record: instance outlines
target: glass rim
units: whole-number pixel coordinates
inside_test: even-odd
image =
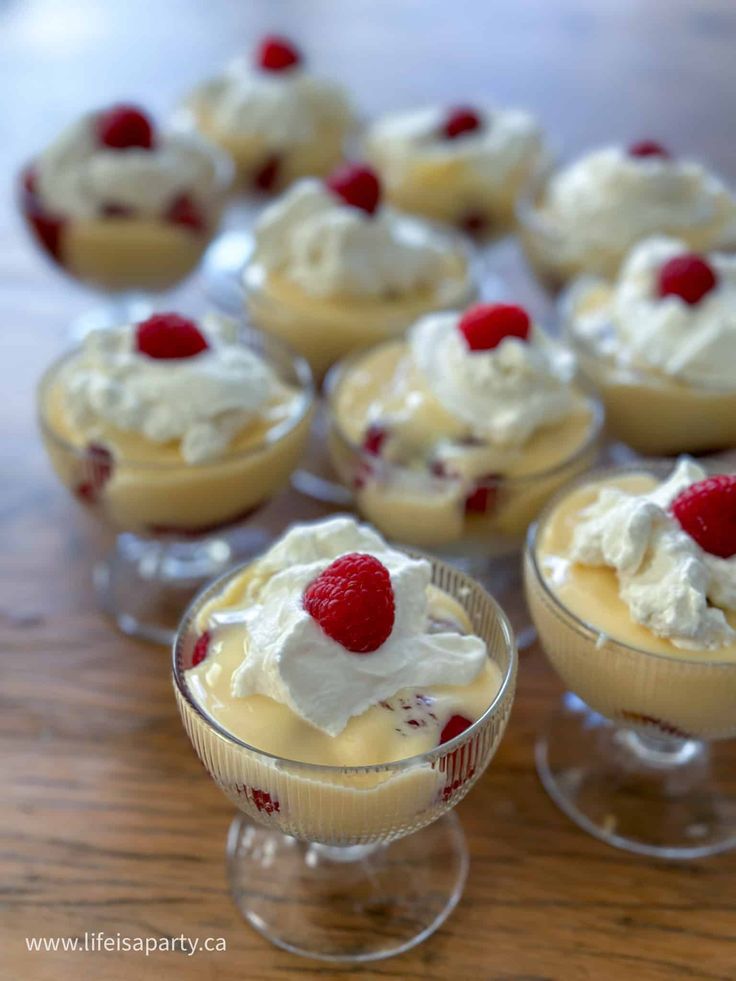
[[[306,360],[281,339],[267,335],[242,322],[238,319],[217,312],[217,316],[238,323],[238,342],[253,349],[257,342],[271,346],[281,356],[285,358],[296,375],[300,396],[299,411],[270,430],[263,439],[253,446],[235,453],[231,453],[215,459],[192,463],[181,460],[163,462],[147,461],[124,457],[116,460],[116,465],[123,469],[157,472],[194,471],[225,467],[256,455],[268,447],[274,445],[291,433],[307,418],[315,403],[316,396],[313,376]],[[66,453],[78,458],[87,459],[87,445],[80,446],[58,433],[48,421],[45,403],[49,388],[63,367],[79,354],[82,345],[77,345],[54,359],[43,373],[36,386],[36,414],[39,427],[44,437]]]
[[[579,634],[596,645],[601,636],[605,636],[607,644],[612,645],[624,651],[669,662],[683,663],[692,660],[697,666],[736,670],[736,661],[714,660],[700,656],[696,650],[693,657],[647,650],[613,637],[569,609],[551,588],[540,567],[537,554],[539,538],[551,516],[561,502],[572,492],[585,486],[604,482],[607,477],[630,474],[640,474],[658,476],[671,471],[675,464],[675,460],[664,458],[649,458],[615,466],[605,466],[594,468],[564,486],[550,499],[537,519],[529,526],[525,547],[525,553],[534,575],[535,584],[540,586],[547,600],[558,614]]]
[[[578,356],[601,365],[607,366],[627,372],[632,380],[664,389],[675,389],[694,390],[698,395],[729,396],[736,397],[736,385],[729,387],[673,378],[667,376],[653,368],[651,370],[627,363],[614,356],[609,356],[596,349],[593,342],[582,337],[573,329],[574,313],[574,305],[580,294],[596,285],[611,286],[611,282],[603,277],[590,274],[584,274],[574,278],[562,291],[557,301],[557,311],[563,338]]]
[[[210,730],[228,743],[273,763],[315,774],[326,773],[345,775],[356,775],[392,771],[400,772],[416,765],[430,763],[447,756],[470,740],[494,717],[512,689],[518,666],[518,652],[516,638],[503,608],[476,580],[444,562],[417,550],[401,549],[406,555],[427,560],[433,567],[448,570],[492,608],[494,616],[501,628],[504,648],[508,656],[508,664],[504,670],[499,690],[480,717],[461,733],[446,742],[424,752],[389,762],[348,766],[342,766],[294,760],[268,752],[240,739],[209,716],[193,697],[181,666],[179,653],[189,628],[204,604],[222,590],[228,582],[252,564],[252,560],[236,566],[206,585],[191,601],[182,616],[172,644],[172,676],[177,693],[187,705]],[[486,656],[493,660],[489,651]]]
[[[551,467],[516,476],[506,476],[501,473],[496,478],[474,479],[474,485],[480,488],[495,487],[502,483],[511,487],[525,486],[535,482],[548,479],[563,471],[593,448],[600,438],[605,421],[605,411],[601,400],[583,391],[585,403],[591,410],[592,415],[589,432],[583,442],[573,453]],[[392,338],[354,352],[331,367],[326,375],[323,388],[328,410],[329,422],[342,443],[351,451],[359,455],[361,459],[375,464],[377,458],[363,450],[361,445],[356,443],[348,437],[340,423],[335,407],[338,388],[350,371],[365,357],[389,345],[406,343],[405,338]],[[383,469],[389,473],[417,473],[411,468],[398,463],[381,461]],[[426,479],[433,482],[451,479],[427,474]]]

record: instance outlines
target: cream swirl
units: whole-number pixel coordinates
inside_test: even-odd
[[[461,139],[448,139],[441,133],[447,112],[438,106],[388,115],[372,125],[366,138],[368,156],[378,161],[388,185],[402,181],[420,165],[429,164],[447,168],[459,164],[463,169],[489,188],[502,189],[509,177],[521,167],[529,167],[542,155],[541,132],[532,115],[518,110],[486,110],[483,114],[483,125],[474,131],[463,134]]]
[[[100,217],[109,204],[132,209],[137,216],[161,217],[178,196],[185,193],[205,205],[224,191],[226,164],[217,162],[222,155],[196,134],[179,132],[157,132],[154,145],[150,150],[137,147],[114,149],[100,144],[95,131],[97,113],[88,113],[63,131],[57,139],[39,155],[35,163],[38,193],[46,208],[53,213],[82,218]]]
[[[661,237],[645,240],[631,251],[605,301],[586,309],[585,299],[599,286],[583,281],[573,289],[571,308],[571,328],[583,340],[620,363],[644,370],[660,372],[674,379],[692,384],[733,390],[736,386],[733,366],[736,362],[736,257],[715,253],[707,258],[716,275],[718,284],[696,304],[690,305],[676,295],[658,297],[658,279],[661,268],[670,259],[688,252],[688,245],[678,240]]]
[[[311,142],[327,128],[341,128],[346,130],[352,125],[353,111],[344,90],[337,84],[317,78],[297,67],[287,72],[262,71],[242,61],[236,61],[220,76],[204,84],[194,95],[194,100],[209,116],[213,129],[226,133],[232,132],[259,138],[267,148],[276,151]]]
[[[570,386],[575,370],[573,355],[535,328],[528,341],[508,336],[496,348],[485,351],[471,351],[459,329],[460,315],[456,312],[429,314],[416,323],[410,332],[409,341],[412,358],[435,398],[450,414],[468,424],[474,434],[501,447],[521,445],[538,429],[557,423],[575,411],[575,402]]]
[[[373,215],[343,203],[317,179],[301,180],[264,211],[255,229],[256,249],[254,259],[268,271],[280,273],[307,293],[316,296],[389,297],[432,288],[442,275],[450,246],[446,238],[420,221],[382,206]]]
[[[257,564],[245,597],[245,607],[235,615],[246,627],[244,658],[232,678],[232,694],[238,698],[260,693],[290,707],[299,716],[331,736],[337,736],[353,716],[406,688],[469,684],[480,672],[487,658],[486,645],[478,636],[428,631],[428,592],[432,568],[426,560],[412,558],[389,547],[377,533],[349,517],[339,516],[315,523],[293,526]],[[389,571],[395,606],[395,621],[390,635],[379,648],[367,655],[354,655],[328,636],[303,607],[303,594],[311,582],[338,557],[355,551],[375,556]],[[234,612],[228,611],[227,622],[233,622]]]
[[[233,437],[247,426],[276,394],[279,383],[271,368],[252,351],[238,341],[229,322],[212,317],[205,321],[203,332],[209,343],[208,349],[193,357],[178,359],[155,359],[136,351],[135,324],[89,333],[78,356],[68,362],[60,377],[71,424],[93,440],[98,427],[108,425],[122,431],[134,432],[157,444],[179,440],[181,456],[189,464],[196,464],[224,455]]]
[[[706,471],[689,458],[681,458],[669,478],[648,494],[635,495],[614,487],[602,488],[594,502],[581,512],[573,534],[570,553],[572,560],[588,566],[607,566],[616,572],[621,598],[627,606],[633,620],[681,648],[699,650],[715,649],[736,642],[736,633],[729,624],[723,611],[736,609],[736,558],[724,559],[707,553],[684,531],[669,512],[669,506],[681,491],[707,476]]]
[[[659,233],[675,234],[695,228],[712,230],[712,246],[736,239],[736,201],[730,190],[701,164],[656,156],[634,158],[621,147],[606,147],[587,154],[553,176],[546,190],[543,209],[560,240],[559,246],[566,254],[583,255],[588,249],[605,251],[626,249],[642,238]]]

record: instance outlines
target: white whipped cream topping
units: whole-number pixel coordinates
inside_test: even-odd
[[[156,131],[153,147],[149,150],[138,147],[115,149],[100,145],[95,132],[96,113],[88,113],[66,129],[36,160],[38,194],[50,212],[82,218],[98,217],[105,205],[114,204],[133,209],[137,215],[160,217],[178,196],[185,193],[203,205],[224,190],[216,161],[220,153],[194,133]]]
[[[236,325],[220,318],[206,318],[200,328],[208,341],[210,348],[188,359],[154,359],[136,351],[136,325],[90,332],[78,356],[69,361],[61,378],[71,424],[94,439],[98,427],[108,425],[123,431],[134,432],[157,444],[179,439],[181,456],[188,464],[197,464],[223,455],[234,437],[250,424],[275,393],[278,382],[271,368],[252,351],[237,340]]]
[[[606,147],[584,156],[552,176],[546,191],[544,209],[560,238],[559,248],[574,255],[584,254],[586,250],[624,250],[643,237],[659,233],[675,234],[695,226],[713,228],[713,246],[736,239],[736,200],[722,181],[696,162],[656,157],[632,157],[622,147]]]
[[[486,644],[478,637],[450,632],[427,634],[428,592],[432,569],[426,560],[411,558],[389,547],[377,533],[349,517],[339,516],[316,523],[293,526],[258,562],[257,577],[249,586],[243,618],[248,633],[244,660],[233,675],[231,692],[238,698],[260,693],[289,706],[296,714],[331,736],[338,736],[350,718],[407,687],[469,684],[481,671],[487,655]],[[393,630],[382,646],[370,654],[352,654],[327,635],[303,607],[303,593],[312,581],[339,556],[353,552],[369,553],[379,559],[389,571],[395,599],[395,620]]]
[[[382,170],[388,183],[402,181],[417,165],[431,162],[440,165],[450,165],[459,162],[491,188],[502,188],[511,174],[540,155],[542,150],[540,129],[531,114],[517,110],[486,109],[481,113],[485,124],[477,130],[465,133],[454,139],[447,139],[441,134],[448,110],[438,107],[431,107],[388,115],[371,126],[366,139],[368,154],[380,161]]]
[[[306,179],[297,183],[264,211],[255,228],[256,258],[269,272],[279,272],[309,294],[317,296],[349,295],[355,297],[373,297],[403,295],[434,286],[443,273],[443,267],[449,248],[447,239],[422,222],[383,206],[372,215],[344,203],[318,180]]]
[[[220,76],[206,83],[194,95],[210,114],[214,127],[223,132],[235,132],[260,138],[269,149],[279,150],[311,142],[326,129],[342,128],[347,130],[352,124],[353,112],[344,90],[337,84],[314,77],[298,67],[282,72],[264,71],[238,59]]]
[[[628,607],[633,620],[682,649],[711,650],[736,642],[736,633],[727,622],[723,609],[736,610],[736,558],[724,559],[705,552],[680,526],[667,509],[681,491],[707,476],[706,470],[687,457],[680,459],[670,476],[651,493],[638,495],[615,488],[603,488],[594,502],[582,511],[571,542],[571,559],[584,565],[610,567],[616,571],[621,598]]]
[[[419,320],[410,331],[409,344],[412,357],[434,396],[450,414],[470,425],[476,435],[502,447],[521,445],[537,430],[566,418],[574,410],[575,402],[570,386],[575,373],[575,362],[571,353],[533,327],[529,341],[507,336],[496,348],[486,351],[471,351],[459,329],[460,313],[451,311],[431,314]]]
[[[736,260],[732,255],[713,253],[706,258],[717,274],[717,286],[693,306],[673,294],[663,298],[658,297],[658,278],[661,267],[670,259],[690,251],[686,243],[670,238],[658,237],[645,240],[633,249],[626,260],[612,289],[610,300],[587,313],[575,314],[575,305],[584,306],[585,295],[592,286],[583,282],[574,290],[571,310],[573,331],[605,355],[640,369],[660,372],[674,379],[698,385],[730,389],[736,388]]]

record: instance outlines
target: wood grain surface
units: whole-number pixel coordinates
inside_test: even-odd
[[[232,808],[203,773],[181,729],[171,694],[168,653],[118,636],[97,611],[89,580],[91,561],[109,542],[85,520],[51,476],[34,423],[34,384],[45,365],[62,347],[66,324],[91,298],[47,267],[25,239],[7,193],[0,204],[0,297],[2,313],[2,437],[0,473],[0,766],[0,978],[6,981],[157,979],[262,979],[346,976],[340,971],[275,950],[241,921],[226,890],[223,848]],[[109,99],[130,96],[168,113],[185,90],[267,29],[278,27],[301,39],[317,67],[347,80],[365,114],[422,101],[488,97],[538,112],[563,155],[599,141],[650,136],[706,158],[720,171],[736,180],[736,6],[732,0],[520,0],[514,3],[389,0],[155,0],[4,0],[0,3],[1,151],[5,190],[19,164],[79,110]],[[588,838],[557,811],[538,784],[531,759],[535,733],[561,690],[539,650],[523,657],[517,701],[506,738],[487,775],[458,810],[471,846],[472,866],[464,899],[447,924],[427,943],[399,958],[353,972],[364,977],[670,981],[679,978],[725,981],[736,977],[736,854],[677,866],[634,858]],[[227,953],[30,954],[26,936],[77,936],[96,931],[133,936],[226,937]],[[496,260],[525,301],[540,313],[547,309],[510,246]],[[287,494],[265,516],[274,531],[319,509]],[[190,310],[203,308],[196,281],[181,294]]]

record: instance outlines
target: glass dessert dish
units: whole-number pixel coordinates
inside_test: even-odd
[[[312,74],[305,65],[304,55],[294,43],[284,37],[264,37],[251,57],[236,60],[223,72],[198,87],[187,100],[185,110],[193,126],[228,153],[236,165],[238,191],[254,200],[281,190],[300,177],[326,175],[343,159],[348,138],[356,127],[355,113],[342,86]],[[240,308],[240,276],[252,250],[253,240],[250,231],[253,207],[238,207],[238,224],[215,241],[206,256],[203,271],[207,292],[218,305],[234,313]]]
[[[502,304],[478,305],[461,317],[457,312],[433,315],[417,322],[406,341],[391,341],[351,356],[332,370],[326,383],[329,420],[328,446],[332,464],[358,512],[394,542],[428,549],[467,570],[497,596],[520,597],[521,553],[527,529],[550,497],[564,484],[592,466],[597,459],[603,414],[600,405],[573,385],[574,365],[565,351],[536,331],[526,340],[508,340],[517,348],[456,349],[454,335],[471,318],[487,310],[489,317],[517,316],[530,328],[523,309]],[[534,638],[525,610],[512,601],[512,624],[523,648]],[[514,437],[511,441],[496,442],[499,435]]]
[[[733,319],[736,306],[736,259],[720,252],[701,257],[688,252],[686,243],[676,239],[654,238],[643,241],[630,253],[614,282],[588,276],[577,279],[561,297],[560,309],[565,338],[576,353],[581,372],[604,403],[609,434],[644,456],[667,456],[685,452],[700,454],[717,452],[736,447],[736,383],[732,371],[736,332]]]
[[[73,334],[80,339],[87,331],[142,319],[153,307],[152,298],[178,284],[193,272],[216,231],[233,175],[232,162],[223,152],[194,133],[157,131],[149,118],[136,107],[122,105],[84,115],[22,171],[19,188],[19,207],[31,234],[45,255],[71,278],[105,295],[105,304],[84,314],[73,326]]]
[[[162,373],[154,379],[114,380],[109,389],[111,407],[122,406],[134,420],[120,429],[104,417],[70,412],[69,394],[86,384],[84,362],[101,350],[103,364],[118,329],[91,332],[82,348],[74,349],[53,363],[38,384],[39,425],[50,461],[61,482],[91,514],[118,534],[113,552],[94,568],[94,581],[101,606],[123,632],[161,643],[170,643],[183,608],[203,583],[218,575],[236,559],[262,548],[267,535],[250,518],[286,484],[307,443],[313,407],[313,387],[308,365],[278,341],[219,318],[231,333],[229,352],[266,367],[273,388],[261,407],[243,405],[241,415],[235,408],[243,401],[238,391],[261,382],[258,376],[245,381],[228,369],[221,378],[211,367],[180,389]],[[162,403],[154,405],[148,419],[161,430],[151,439],[132,428],[146,406],[130,400],[161,392]],[[181,371],[196,358],[160,353],[149,359],[156,365],[178,365],[162,371]],[[199,420],[196,405],[213,405],[218,389],[222,394],[222,413]],[[94,370],[88,372],[92,400],[105,401],[95,381]],[[175,419],[189,412],[191,426],[178,431]],[[160,314],[143,323],[170,319],[184,321],[174,315]],[[165,401],[168,393],[172,400],[173,429]],[[218,453],[211,454],[208,447],[218,441]],[[69,389],[69,381],[77,370],[77,378]]]
[[[622,599],[613,569],[571,561],[568,549],[584,507],[592,507],[602,487],[649,494],[672,469],[671,462],[644,462],[592,473],[558,494],[529,532],[525,561],[525,582],[528,605],[549,661],[569,690],[537,740],[536,763],[542,783],[556,804],[579,826],[604,842],[636,853],[668,859],[693,859],[736,847],[736,801],[732,781],[736,729],[736,644],[710,649],[678,646],[633,618]],[[646,566],[656,570],[649,581],[655,589],[669,580],[662,564],[667,559],[646,551],[642,583],[646,591]],[[623,555],[630,527],[624,519],[617,524],[609,548],[617,541]],[[736,622],[736,610],[727,610],[719,628],[729,632]],[[673,598],[660,614],[683,613],[683,603]],[[697,582],[692,567],[669,578]],[[644,543],[646,531],[640,526],[633,540]],[[678,467],[696,467],[685,459]],[[712,617],[715,607],[707,607],[706,617]]]
[[[376,960],[398,954],[423,941],[441,925],[460,899],[468,867],[467,846],[459,823],[452,810],[482,774],[496,750],[505,729],[514,696],[516,657],[513,635],[501,609],[475,582],[456,570],[432,560],[430,582],[462,607],[475,635],[483,641],[499,684],[495,697],[478,718],[457,736],[443,730],[444,743],[427,752],[373,765],[326,765],[304,762],[265,752],[236,737],[204,711],[190,683],[191,668],[201,662],[201,615],[208,603],[228,590],[242,570],[234,570],[206,589],[185,614],[175,643],[173,658],[174,690],[186,732],[207,771],[240,812],[231,825],[227,841],[228,873],[233,900],[250,924],[273,943],[296,954],[331,961],[356,962]]]
[[[385,186],[387,199],[400,210],[421,215],[431,220],[452,225],[476,239],[486,242],[505,236],[514,228],[516,198],[531,176],[538,170],[545,155],[540,129],[532,116],[519,110],[491,109],[463,105],[449,108],[433,107],[390,114],[369,126],[365,139],[365,157],[375,166]]]
[[[611,279],[615,276],[625,255],[639,240],[654,235],[673,235],[684,240],[690,249],[700,251],[715,248],[733,250],[736,245],[736,199],[722,181],[697,162],[672,158],[667,150],[652,141],[642,141],[627,148],[607,147],[591,152],[560,169],[540,169],[517,199],[518,232],[527,260],[542,285],[554,295],[574,278],[585,274]]]

